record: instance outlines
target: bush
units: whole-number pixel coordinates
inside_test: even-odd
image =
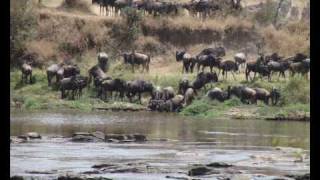
[[[296,77],[291,79],[290,79],[285,85],[282,91],[281,102],[282,105],[287,104],[285,105],[299,103],[306,104],[310,103],[310,82],[307,80],[301,77]]]
[[[263,25],[266,25],[271,24],[274,19],[276,13],[277,3],[271,0],[267,0],[266,2],[258,12],[254,15],[254,19],[259,23]]]
[[[195,116],[203,114],[207,114],[205,113],[212,108],[209,103],[204,100],[194,100],[192,104],[184,108],[181,112],[182,115],[191,116]]]
[[[37,25],[37,16],[35,12],[35,7],[32,1],[30,0],[12,0],[14,1],[10,1],[10,65],[15,66],[19,65],[20,64],[19,60],[24,54],[24,53],[26,46],[26,42],[36,36],[36,30],[35,26]]]

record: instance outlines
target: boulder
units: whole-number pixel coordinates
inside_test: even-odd
[[[86,132],[77,132],[72,135],[72,137],[71,141],[76,142],[103,142],[104,140],[104,134],[101,132],[88,133]]]
[[[10,180],[23,180],[25,179],[21,176],[14,176],[10,177]]]
[[[191,168],[193,169],[189,170],[188,175],[191,176],[198,176],[212,174],[219,174],[219,172],[217,171],[215,171],[204,166],[202,166],[200,167]]]
[[[113,139],[121,141],[126,139],[126,136],[121,134],[107,134],[106,133],[105,138],[106,141],[110,139]]]
[[[133,136],[136,142],[142,142],[147,140],[145,135],[139,134],[134,134]]]
[[[286,175],[286,177],[292,178],[296,180],[310,180],[310,173],[305,173],[307,174],[297,175]]]
[[[21,139],[18,135],[18,137],[10,137],[10,143],[24,143],[28,141],[28,138],[22,137]]]
[[[25,135],[31,139],[41,139],[41,135],[39,133],[35,132],[29,132]]]
[[[225,168],[230,167],[233,165],[221,162],[214,162],[212,163],[205,165],[209,167],[220,168]]]

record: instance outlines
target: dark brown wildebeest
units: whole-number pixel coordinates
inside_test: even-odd
[[[89,77],[88,88],[90,85],[93,77],[94,81],[94,83],[96,87],[97,87],[99,83],[97,82],[102,82],[102,80],[107,79],[112,79],[108,77],[104,72],[99,65],[96,65],[94,66],[88,70]]]
[[[176,51],[176,61],[178,62],[182,61],[183,63],[182,74],[185,71],[187,74],[189,71],[190,68],[190,72],[193,73],[193,69],[196,62],[196,58],[192,56],[188,53],[185,51]]]
[[[238,71],[238,66],[236,62],[229,60],[223,60],[225,61],[221,61],[218,67],[219,67],[219,71],[218,75],[220,74],[220,70],[222,70],[222,75],[224,79],[224,76],[227,80],[227,75],[228,71],[232,71],[231,72],[233,76],[234,80],[236,80],[234,73],[234,72]]]
[[[184,96],[182,95],[177,95],[172,98],[166,101],[162,100],[163,101],[158,101],[159,105],[158,104],[158,108],[157,110],[161,112],[163,111],[170,112],[179,112],[183,107],[184,100]]]
[[[310,59],[308,59],[310,58],[306,59],[301,62],[292,63],[289,65],[289,69],[291,73],[291,76],[293,76],[296,74],[294,73],[299,73],[303,76],[307,75],[310,70]]]
[[[261,100],[266,104],[268,105],[269,104],[269,100],[271,96],[270,92],[268,90],[261,88],[252,88],[255,90],[256,94],[256,98],[257,100]]]
[[[279,90],[274,87],[273,87],[270,94],[271,94],[271,97],[272,105],[276,105],[278,102],[280,98],[280,94]]]
[[[32,65],[31,67],[32,62],[28,62],[26,61],[22,64],[21,69],[21,82],[29,83],[28,82],[28,76],[29,78],[29,82],[31,85],[32,81]]]
[[[195,80],[191,83],[190,88],[191,86],[194,90],[196,95],[197,94],[197,90],[201,89],[203,86],[206,90],[206,84],[209,83],[216,82],[218,81],[218,77],[216,73],[214,72],[215,73],[206,72],[202,72],[198,74]]]
[[[254,76],[253,79],[255,79],[256,72],[257,73],[259,73],[260,77],[267,76],[269,81],[271,80],[271,72],[268,66],[263,63],[264,61],[264,57],[261,53],[260,57],[258,57],[258,59],[254,61],[251,61],[247,62],[246,70],[245,73],[247,82],[250,74],[250,72],[254,72]]]
[[[275,72],[279,72],[279,78],[282,75],[283,78],[285,78],[285,71],[289,69],[290,63],[291,62],[285,61],[277,61],[279,62],[273,61],[269,61],[267,65],[271,73]]]
[[[138,95],[138,99],[141,105],[141,94],[146,92],[150,93],[150,96],[152,96],[152,93],[154,88],[152,84],[152,83],[144,81],[145,80],[135,80],[133,81],[128,81],[126,85],[126,95],[129,99],[131,103],[132,101],[132,97],[134,97],[137,93]]]
[[[210,68],[210,72],[214,71],[213,70],[213,67],[218,67],[220,63],[221,59],[222,58],[219,58],[211,54],[209,55],[203,55],[197,56],[196,62],[197,64],[197,70],[199,73],[201,65],[202,67],[202,72],[203,72],[205,67],[209,66]]]
[[[221,102],[222,102],[230,98],[230,87],[229,85],[227,92],[226,92],[221,89],[217,87],[216,87],[213,89],[209,91],[208,91],[206,96],[210,98],[211,100],[215,100],[215,99]]]
[[[87,85],[87,77],[84,77],[80,75],[75,75],[70,77],[64,78],[58,83],[60,84],[61,98],[63,99],[65,98],[68,93],[69,95],[69,91],[71,91],[72,99],[76,98],[75,97],[75,96],[80,97],[82,93],[82,89]]]
[[[48,67],[47,70],[47,74],[48,86],[51,86],[51,82],[53,77],[56,76],[56,82],[59,82],[58,72],[64,65],[64,63],[62,62],[58,64],[53,64]]]
[[[143,72],[145,68],[148,73],[149,71],[150,56],[140,53],[123,53],[124,63],[126,64],[130,64],[132,67],[132,71],[134,74],[134,65],[142,65],[142,72]]]
[[[106,80],[101,83],[101,89],[102,91],[101,95],[104,95],[104,99],[107,99],[107,93],[110,92],[110,95],[112,99],[112,92],[115,91],[119,93],[118,96],[122,101],[123,99],[126,87],[126,81],[123,80],[119,78],[115,78],[115,79]]]
[[[236,97],[240,98],[241,102],[248,104],[251,102],[251,104],[256,104],[256,91],[254,89],[244,86],[234,86],[230,88],[230,96],[233,95],[238,96]]]
[[[216,48],[207,48],[201,51],[197,56],[197,57],[203,55],[210,55],[210,54],[216,57],[221,57],[225,56],[226,52],[225,48],[221,46],[220,46]]]

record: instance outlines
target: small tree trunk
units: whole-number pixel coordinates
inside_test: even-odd
[[[278,5],[274,19],[273,23],[274,25],[275,27],[276,25],[279,13],[281,6],[284,1],[285,0],[280,0],[278,4]]]

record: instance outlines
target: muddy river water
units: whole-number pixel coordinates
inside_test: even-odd
[[[269,179],[290,174],[304,174],[310,171],[309,147],[310,143],[310,123],[303,122],[226,119],[201,119],[189,118],[170,113],[138,112],[97,112],[85,113],[77,111],[41,112],[23,112],[11,111],[10,126],[11,137],[31,132],[37,132],[42,135],[43,139],[17,144],[11,143],[10,150],[10,176],[19,175],[27,178],[46,179],[55,179],[60,175],[70,174],[81,175],[88,177],[106,177],[114,179],[168,179],[172,178],[189,179],[188,171],[198,164],[204,165],[214,162],[221,162],[232,164],[234,167],[221,170],[201,176],[193,176],[194,179]],[[128,143],[79,143],[71,142],[69,138],[74,132],[92,132],[101,131],[105,133],[128,134],[138,133],[147,135],[148,141],[139,143],[132,142]],[[99,164],[109,164],[123,168],[123,171],[96,171],[91,166]]]

